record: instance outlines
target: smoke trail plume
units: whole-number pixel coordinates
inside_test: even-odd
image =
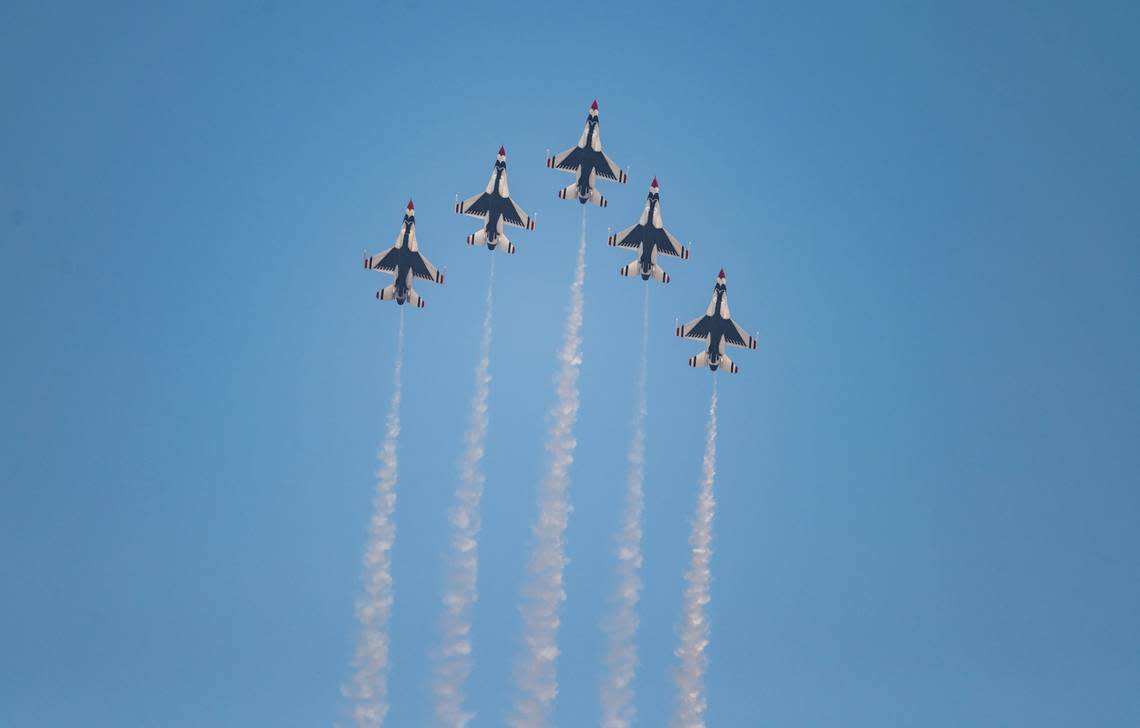
[[[388,413],[384,440],[378,456],[379,463],[373,511],[369,527],[369,534],[363,558],[363,597],[357,602],[356,613],[361,628],[354,660],[355,673],[351,685],[344,691],[353,701],[352,715],[359,728],[377,728],[382,725],[388,711],[387,676],[389,661],[389,640],[388,629],[393,601],[391,566],[391,551],[395,536],[393,516],[396,498],[397,470],[397,446],[400,429],[401,377],[404,335],[404,316],[401,310],[394,365],[393,390]]]
[[[485,479],[482,465],[488,421],[489,374],[494,276],[494,257],[492,257],[486,300],[479,359],[475,371],[475,386],[464,452],[460,461],[459,480],[449,518],[451,528],[449,556],[443,594],[442,643],[435,657],[435,676],[436,714],[440,725],[461,728],[473,718],[474,714],[464,710],[463,688],[472,668],[471,626],[473,605],[477,599],[478,537],[480,526],[480,505]]]
[[[647,415],[647,354],[649,322],[649,286],[645,285],[643,309],[643,324],[640,365],[628,460],[629,465],[625,505],[617,541],[617,586],[612,613],[607,621],[607,672],[601,688],[602,728],[628,728],[632,723],[634,712],[632,683],[637,668],[637,653],[634,641],[639,624],[637,609],[641,588],[640,570],[642,563],[641,549],[645,447],[644,421]]]
[[[714,377],[707,429],[702,478],[699,489],[696,513],[689,541],[692,549],[690,566],[686,574],[686,585],[683,602],[683,620],[679,632],[679,644],[676,654],[680,662],[676,677],[678,700],[674,723],[677,728],[705,728],[704,715],[706,705],[704,686],[704,675],[707,664],[707,657],[704,652],[709,640],[709,627],[704,609],[710,600],[710,569],[712,526],[715,510],[714,489],[717,425],[716,411],[717,405],[716,381]]]
[[[523,639],[515,667],[516,695],[508,723],[516,728],[535,728],[548,724],[550,709],[557,692],[556,660],[559,654],[557,635],[560,623],[559,609],[564,598],[563,573],[566,560],[564,552],[564,534],[570,510],[568,499],[569,472],[576,444],[573,433],[579,405],[578,378],[582,358],[580,353],[586,242],[586,210],[583,206],[578,252],[556,381],[557,401],[550,413],[550,426],[546,448],[549,454],[549,468],[539,488],[539,514],[532,530],[533,545],[523,592],[521,608]]]

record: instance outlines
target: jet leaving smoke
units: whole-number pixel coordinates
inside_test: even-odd
[[[522,603],[523,643],[515,665],[516,699],[508,723],[517,728],[534,728],[548,724],[550,708],[557,693],[556,660],[559,654],[557,635],[560,623],[559,608],[564,598],[563,573],[566,562],[563,539],[570,510],[568,499],[569,472],[576,444],[573,433],[579,405],[578,378],[582,358],[580,353],[586,242],[586,210],[583,206],[579,244],[562,349],[559,356],[560,366],[556,379],[557,401],[550,413],[550,428],[546,448],[550,457],[548,471],[540,486],[538,518],[532,529],[533,549],[529,562]]]
[[[713,490],[715,471],[717,420],[716,416],[717,400],[716,381],[714,377],[707,429],[702,478],[699,489],[697,508],[689,541],[692,549],[690,566],[686,574],[686,588],[684,593],[682,622],[679,632],[679,646],[676,652],[680,665],[676,675],[678,699],[674,725],[680,728],[705,728],[704,715],[706,704],[704,689],[704,675],[707,664],[707,657],[704,652],[709,640],[709,627],[704,609],[710,600],[710,567],[712,527],[715,509]]]
[[[645,450],[644,422],[647,416],[647,354],[649,323],[649,286],[645,285],[640,366],[628,459],[629,465],[625,506],[617,541],[617,584],[613,612],[607,622],[607,674],[601,688],[602,728],[629,728],[634,716],[632,681],[636,673],[637,653],[634,640],[639,624],[637,608],[641,587],[640,571],[642,563],[641,547]]]
[[[395,357],[393,391],[388,413],[385,437],[378,458],[380,463],[368,539],[363,558],[364,595],[357,604],[356,611],[361,630],[354,660],[355,673],[351,685],[345,692],[354,702],[352,713],[359,728],[377,728],[382,725],[388,711],[387,676],[389,661],[389,643],[388,628],[393,602],[391,566],[391,551],[395,537],[393,514],[396,500],[397,466],[397,446],[400,429],[401,376],[404,334],[404,316],[401,310]]]
[[[471,644],[472,610],[477,597],[478,537],[480,526],[480,504],[485,481],[482,465],[488,420],[489,375],[494,277],[494,258],[492,256],[479,358],[475,371],[475,388],[466,438],[466,446],[460,462],[460,476],[449,518],[451,527],[450,550],[443,595],[442,643],[436,656],[435,675],[436,712],[440,725],[451,727],[464,727],[475,715],[463,709],[463,687],[472,670]]]

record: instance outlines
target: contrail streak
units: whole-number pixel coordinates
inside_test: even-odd
[[[532,529],[533,546],[522,596],[523,641],[515,667],[516,695],[514,705],[507,723],[518,728],[537,728],[548,723],[550,709],[557,692],[556,662],[559,652],[557,637],[560,622],[559,607],[564,599],[563,574],[566,561],[564,550],[564,534],[570,510],[568,499],[569,472],[576,444],[573,433],[579,405],[578,379],[581,362],[581,335],[586,242],[586,211],[583,206],[579,244],[562,349],[559,356],[560,366],[556,378],[557,402],[550,412],[550,428],[546,448],[549,454],[549,468],[540,486],[538,518]]]
[[[704,608],[710,600],[710,568],[712,527],[715,510],[713,491],[715,471],[717,424],[717,392],[714,378],[707,429],[702,478],[699,489],[696,513],[689,541],[692,548],[690,565],[686,575],[686,586],[683,602],[683,620],[679,632],[679,644],[676,654],[681,663],[675,677],[678,690],[677,708],[673,723],[678,728],[705,728],[704,715],[706,706],[704,675],[707,664],[707,657],[704,651],[709,641],[709,627]]]
[[[400,429],[401,377],[404,335],[404,316],[401,310],[394,365],[393,386],[384,440],[378,456],[379,464],[373,510],[369,528],[369,534],[363,558],[363,597],[357,602],[356,613],[361,629],[354,659],[355,675],[345,694],[354,701],[352,715],[359,728],[377,728],[382,725],[388,711],[387,676],[389,661],[389,640],[388,629],[393,601],[391,566],[391,551],[395,537],[393,514],[396,500],[397,468],[397,446]]]
[[[634,717],[633,690],[632,685],[637,665],[637,653],[634,641],[639,624],[637,609],[641,588],[640,570],[642,563],[641,551],[645,446],[644,422],[647,416],[647,354],[649,323],[649,288],[646,284],[643,308],[643,324],[640,365],[628,460],[629,465],[625,504],[617,541],[617,586],[612,613],[606,623],[607,639],[607,674],[601,686],[602,728],[629,728]]]
[[[486,478],[482,466],[488,422],[489,373],[492,332],[492,312],[494,277],[494,257],[492,257],[486,300],[479,359],[475,371],[475,386],[466,438],[466,447],[460,461],[459,480],[449,518],[451,527],[449,556],[443,594],[442,643],[435,657],[435,676],[436,714],[440,725],[462,728],[474,717],[474,713],[464,710],[464,686],[472,670],[471,622],[473,606],[477,599],[478,537],[480,526],[480,503]]]

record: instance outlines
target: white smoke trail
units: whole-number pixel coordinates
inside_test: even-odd
[[[647,416],[647,354],[649,323],[649,286],[645,285],[643,309],[643,324],[640,365],[628,461],[629,465],[625,505],[617,541],[617,586],[612,614],[607,621],[607,674],[601,688],[602,728],[629,728],[634,716],[633,691],[632,685],[637,665],[637,653],[634,641],[639,624],[637,609],[641,587],[640,571],[642,563],[641,549],[645,450],[644,422]]]
[[[389,661],[389,640],[388,629],[393,601],[391,566],[391,551],[395,537],[393,514],[396,500],[397,468],[397,446],[400,429],[401,377],[404,335],[404,315],[401,309],[394,364],[393,390],[388,413],[384,440],[378,456],[379,464],[373,510],[369,528],[369,534],[363,558],[363,597],[357,602],[356,613],[361,628],[354,660],[355,673],[351,685],[344,691],[354,702],[352,714],[358,728],[377,728],[382,725],[388,711],[387,676]]]
[[[706,705],[704,686],[704,675],[707,664],[707,657],[704,652],[709,640],[709,627],[704,608],[710,600],[710,571],[712,528],[715,509],[713,490],[715,471],[717,420],[716,416],[717,398],[716,381],[714,377],[707,429],[702,478],[699,489],[696,513],[689,541],[692,549],[690,566],[686,574],[686,588],[684,593],[682,622],[679,632],[679,646],[676,652],[680,665],[676,675],[678,698],[674,724],[678,728],[705,728],[704,715]]]
[[[443,594],[442,643],[435,657],[435,677],[436,715],[441,726],[462,728],[473,718],[474,714],[464,710],[464,686],[472,670],[471,622],[473,606],[477,599],[478,537],[480,526],[480,504],[485,481],[482,465],[488,420],[489,375],[494,277],[494,256],[492,256],[479,358],[475,372],[475,389],[471,404],[470,419],[465,439],[466,447],[460,462],[460,476],[449,518],[451,527],[449,556]]]
[[[557,692],[556,660],[559,654],[557,635],[560,623],[559,608],[564,599],[563,574],[566,561],[564,550],[564,533],[571,508],[568,501],[569,470],[576,445],[573,432],[579,405],[578,379],[581,360],[580,354],[586,241],[586,211],[583,207],[579,245],[562,348],[559,356],[560,366],[556,379],[557,401],[550,413],[550,428],[546,448],[549,454],[549,469],[540,486],[538,518],[532,529],[533,544],[522,600],[523,643],[515,667],[516,697],[508,723],[516,728],[537,728],[548,723],[550,709]]]

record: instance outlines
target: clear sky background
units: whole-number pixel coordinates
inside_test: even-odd
[[[0,726],[319,726],[341,720],[357,624],[353,616],[400,309],[372,298],[388,277],[360,270],[361,255],[392,244],[408,197],[415,197],[422,250],[447,273],[447,286],[417,285],[429,307],[409,311],[396,544],[391,726],[423,726],[431,714],[429,651],[436,642],[446,523],[472,388],[489,255],[462,243],[479,223],[452,213],[453,198],[483,188],[500,143],[507,147],[512,192],[539,228],[512,234],[520,253],[498,259],[489,443],[471,701],[479,727],[500,725],[510,704],[521,584],[577,235],[579,207],[554,196],[571,178],[543,168],[543,155],[575,143],[591,99],[599,99],[605,149],[631,172],[629,185],[602,184],[611,207],[589,210],[581,411],[573,476],[557,725],[596,723],[605,614],[632,412],[643,283],[616,275],[631,256],[605,246],[606,229],[635,221],[652,175],[660,179],[665,225],[695,248],[690,261],[665,260],[670,286],[652,284],[644,579],[637,702],[641,726],[663,726],[674,703],[671,674],[711,376],[684,366],[699,345],[672,337],[672,323],[703,311],[718,267],[725,266],[734,316],[761,340],[757,352],[738,351],[739,376],[723,375],[708,695],[710,726],[1134,726],[1140,723],[1140,101],[1140,14],[1133,3],[666,4],[299,5],[268,1],[212,5],[5,3],[0,8],[0,342]]]

